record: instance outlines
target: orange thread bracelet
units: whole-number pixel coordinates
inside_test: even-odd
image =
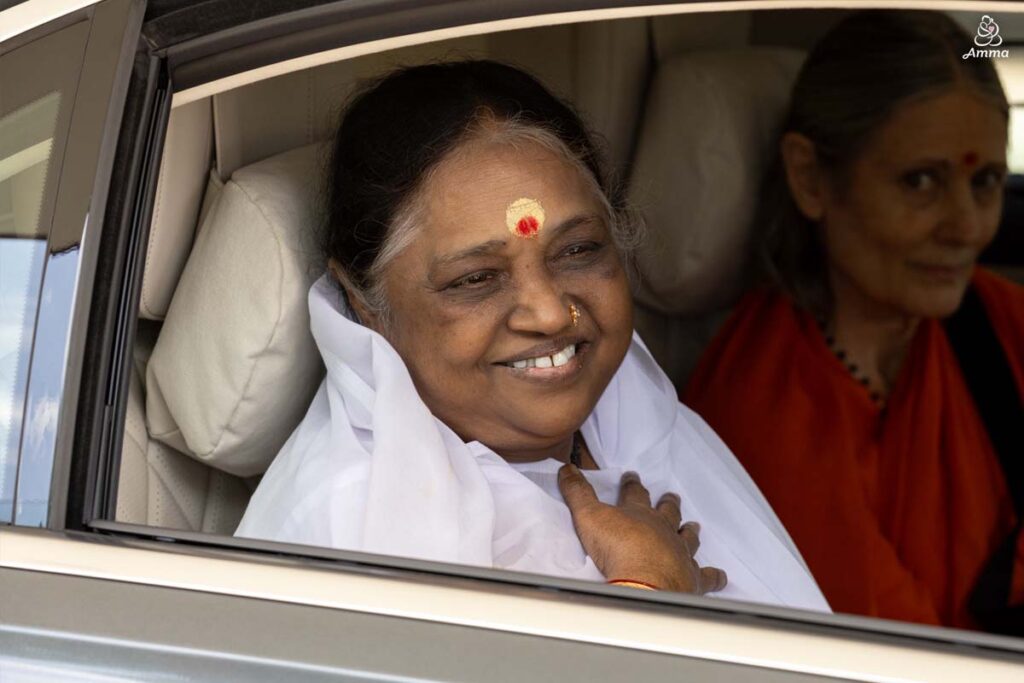
[[[645,582],[627,579],[617,579],[606,581],[610,585],[623,586],[645,590],[654,591],[660,590],[659,588],[651,584]]]

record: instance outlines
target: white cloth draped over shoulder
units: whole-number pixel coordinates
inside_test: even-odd
[[[240,536],[593,580],[604,579],[576,537],[568,510],[557,489],[555,459],[513,466],[479,442],[466,443],[432,414],[420,398],[404,363],[385,338],[351,319],[340,293],[323,277],[310,289],[309,302],[312,332],[328,371],[307,413],[274,460],[254,494],[235,535]],[[725,445],[697,415],[678,402],[675,389],[635,334],[625,359],[581,431],[600,470],[584,473],[604,502],[615,503],[622,473],[636,471],[655,499],[670,491],[681,496],[683,518],[702,524],[698,563],[724,568],[730,580],[721,597],[828,611],[825,600],[788,535],[758,489]]]

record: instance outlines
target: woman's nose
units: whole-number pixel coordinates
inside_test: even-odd
[[[950,192],[947,202],[946,213],[938,234],[940,240],[952,245],[973,245],[983,238],[986,232],[986,224],[989,218],[989,211],[980,203],[973,189],[968,183],[965,187],[957,187]]]
[[[518,287],[515,307],[509,318],[509,327],[516,331],[528,333],[550,335],[559,333],[571,324],[571,315],[562,290],[554,279],[543,275],[536,274],[528,278]]]

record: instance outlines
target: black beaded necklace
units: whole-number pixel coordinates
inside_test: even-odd
[[[826,322],[821,319],[817,319],[818,325],[827,346],[846,369],[854,380],[864,387],[872,401],[881,407],[885,407],[885,396],[882,392],[872,387],[870,379],[860,371],[858,366],[854,363],[849,361],[849,354],[837,345],[834,336],[828,332]]]
[[[581,444],[581,440],[579,432],[575,432],[573,436],[572,445],[570,455],[570,463],[578,468],[582,468]]]

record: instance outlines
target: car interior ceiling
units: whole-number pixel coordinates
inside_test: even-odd
[[[657,263],[641,274],[645,283],[637,295],[637,329],[678,387],[745,285],[744,243],[753,219],[754,202],[801,55],[843,12],[822,10],[724,13],[643,18],[537,28],[461,38],[333,63],[264,80],[179,106],[171,111],[146,255],[117,488],[116,520],[135,524],[231,535],[259,478],[304,412],[322,374],[305,318],[306,290],[318,274],[306,230],[315,217],[317,179],[328,139],[345,99],[357,82],[398,65],[465,57],[488,57],[524,67],[577,107],[605,142],[609,165],[629,180],[630,199],[643,211],[652,237],[663,241],[670,267],[692,254],[693,234],[703,238],[706,250],[682,274]],[[1010,182],[1002,234],[982,258],[1018,279],[1024,277],[1024,182],[1018,177]],[[695,189],[664,190],[664,176],[686,158],[699,165],[702,147],[693,132],[703,126],[702,138],[745,141],[720,151],[732,164],[701,167],[701,176],[719,184],[713,198]],[[715,107],[732,106],[739,114],[716,115]],[[695,216],[713,217],[698,226]]]

